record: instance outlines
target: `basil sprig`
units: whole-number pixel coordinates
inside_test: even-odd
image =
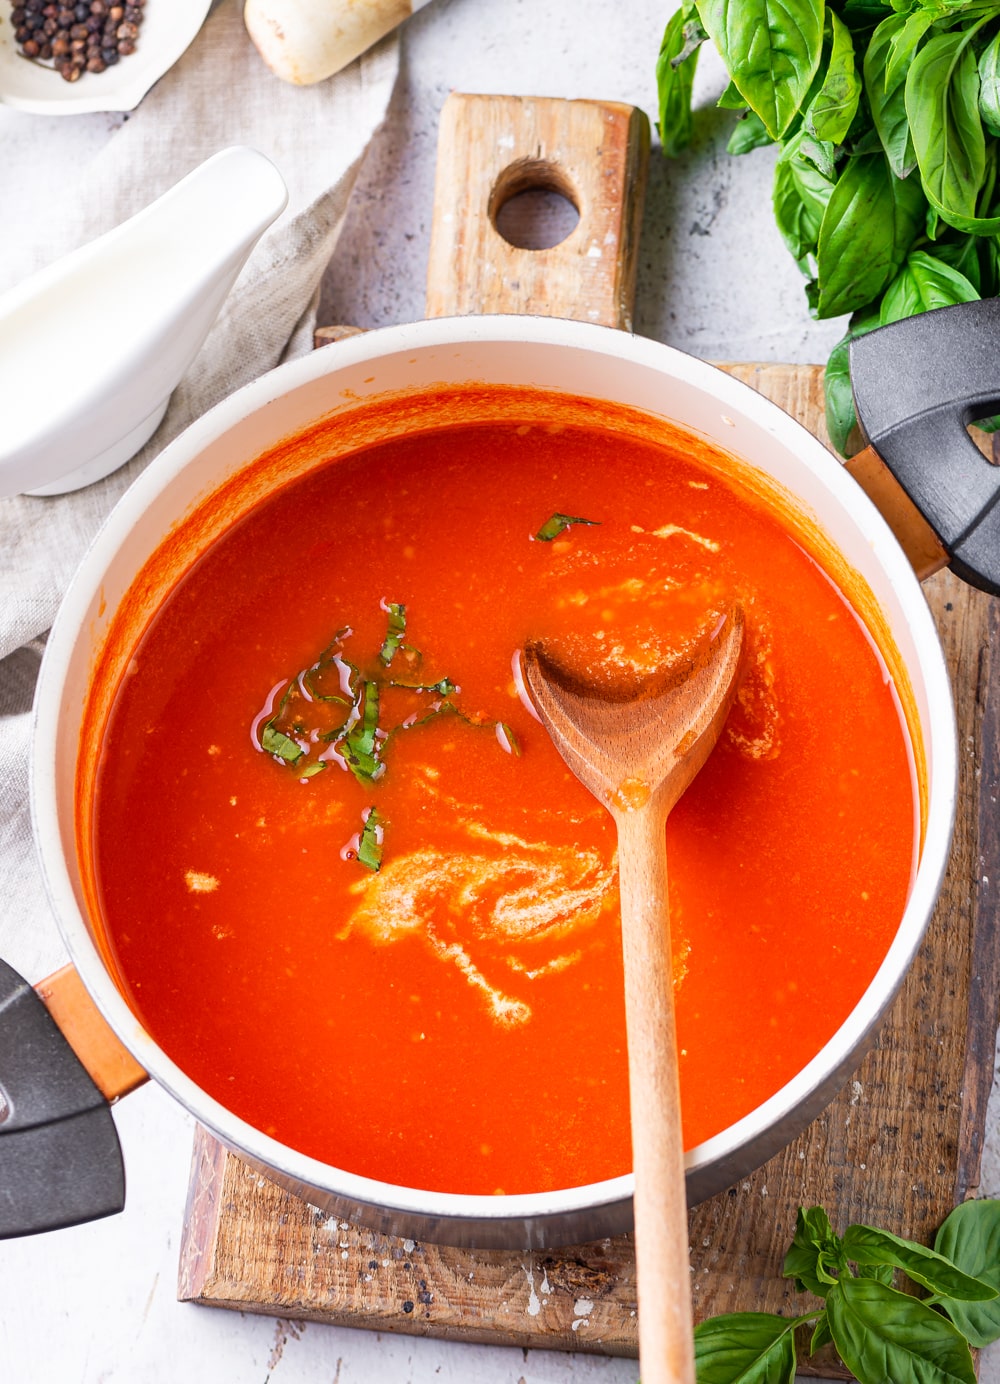
[[[391,664],[395,655],[402,645],[402,640],[406,627],[406,606],[401,604],[392,602],[385,602],[385,607],[387,618],[387,632],[378,656],[382,664],[387,667]]]
[[[445,715],[455,717],[468,727],[493,731],[502,749],[518,757],[521,752],[513,730],[505,722],[468,715],[456,702],[461,689],[448,675],[432,681],[414,681],[424,661],[421,651],[403,642],[407,626],[406,605],[384,601],[381,608],[386,612],[387,632],[375,657],[364,664],[347,660],[343,650],[353,631],[348,627],[340,628],[318,659],[289,680],[272,714],[256,722],[256,744],[303,783],[335,766],[347,771],[363,786],[378,785],[386,770],[386,752],[393,738]],[[385,822],[373,806],[368,810],[355,859],[374,872],[381,866]],[[387,692],[407,694],[393,699],[398,718],[386,724],[385,705]],[[396,675],[398,663],[404,663],[410,677]]]
[[[535,541],[550,542],[574,525],[589,526],[599,526],[600,521],[570,516],[556,512],[542,525],[535,535]]]
[[[861,1384],[975,1384],[976,1375],[969,1346],[982,1347],[1000,1337],[1000,1201],[982,1200],[959,1205],[939,1230],[933,1249],[869,1226],[851,1225],[838,1237],[822,1207],[800,1208],[793,1242],[784,1261],[784,1275],[824,1301],[822,1306],[795,1317],[753,1312],[726,1314],[707,1319],[694,1330],[697,1384],[793,1384],[798,1364],[797,1329],[812,1326],[809,1355],[830,1343]],[[901,1273],[930,1296],[919,1298],[894,1287],[895,1274]]]
[[[381,866],[383,854],[383,838],[385,822],[374,806],[364,813],[364,823],[359,839],[356,855],[358,862],[372,873],[377,873]]]
[[[740,112],[728,149],[736,155],[773,142],[781,147],[774,174],[773,207],[778,228],[805,277],[808,308],[817,319],[852,314],[847,333],[831,353],[825,376],[828,433],[846,456],[855,420],[846,346],[861,332],[928,309],[1000,294],[1000,9],[995,0],[686,0],[668,22],[657,64],[660,136],[665,154],[678,154],[692,139],[691,91],[700,43],[712,39],[732,78],[718,105]]]

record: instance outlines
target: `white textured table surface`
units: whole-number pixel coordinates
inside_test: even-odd
[[[177,1255],[192,1139],[191,1120],[157,1089],[146,1087],[116,1111],[130,1180],[125,1214],[97,1225],[0,1245],[0,1362],[5,1384],[173,1384],[177,1381],[419,1384],[434,1382],[624,1384],[637,1378],[635,1362],[445,1343],[271,1320],[181,1305],[175,1299]],[[636,0],[626,7],[599,0],[436,0],[404,29],[401,75],[386,126],[371,148],[325,288],[324,319],[370,327],[422,316],[438,111],[449,90],[613,99],[636,103],[655,119],[654,61],[669,5]],[[703,58],[696,93],[700,106],[694,152],[670,165],[654,150],[639,273],[637,331],[712,359],[820,362],[843,330],[839,322],[813,323],[807,315],[801,280],[773,225],[770,203],[771,156],[764,150],[737,161],[724,152],[729,117],[712,105],[724,82],[718,64]],[[0,223],[9,234],[64,194],[72,172],[103,146],[121,118],[102,115],[56,118],[23,115],[0,107]],[[991,1112],[983,1191],[1000,1194],[995,1115]],[[1000,1384],[1000,1359],[993,1349],[983,1362],[985,1384]]]

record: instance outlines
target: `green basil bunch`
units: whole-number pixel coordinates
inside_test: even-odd
[[[686,0],[667,24],[657,66],[660,135],[664,152],[672,156],[688,145],[692,132],[691,92],[699,47],[707,39],[714,41],[731,79],[718,104],[740,113],[727,148],[736,155],[772,143],[780,146],[773,187],[773,209],[781,235],[805,276],[808,307],[817,319],[851,313],[849,331],[831,354],[825,377],[828,431],[835,446],[845,455],[855,418],[848,369],[848,343],[860,333],[927,309],[1000,294],[1000,4],[993,0]]]
[[[823,1307],[794,1318],[761,1313],[733,1313],[707,1319],[694,1330],[697,1384],[794,1384],[797,1364],[796,1330],[811,1325],[810,1354],[830,1342],[861,1384],[975,1384],[976,1374],[969,1346],[980,1348],[1000,1337],[1000,1200],[964,1202],[953,1211],[939,1230],[932,1249],[865,1225],[851,1225],[838,1237],[822,1207],[799,1210],[794,1240],[784,1262],[784,1276],[794,1279],[797,1288],[823,1298]],[[930,1296],[919,1298],[892,1286],[898,1270]]]

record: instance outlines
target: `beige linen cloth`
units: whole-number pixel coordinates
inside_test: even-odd
[[[81,175],[79,190],[61,193],[64,225],[48,224],[18,245],[5,244],[0,290],[57,256],[91,239],[141,209],[214,152],[233,144],[246,144],[271,157],[289,188],[289,206],[253,253],[197,359],[173,395],[168,412],[150,443],[119,472],[75,494],[52,498],[17,497],[0,501],[0,955],[33,982],[63,962],[65,954],[43,892],[32,843],[28,803],[31,704],[46,633],[76,566],[107,513],[135,477],[170,439],[217,401],[286,358],[309,350],[321,277],[331,257],[363,153],[386,114],[398,67],[398,42],[392,36],[336,77],[309,88],[294,88],[272,77],[244,32],[239,0],[223,0],[180,61],[152,90]]]

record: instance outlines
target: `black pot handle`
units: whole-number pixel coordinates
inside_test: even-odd
[[[968,435],[967,425],[1000,412],[1000,299],[991,298],[932,310],[856,337],[850,345],[850,370],[858,420],[867,442],[875,449],[940,538],[954,571],[970,584],[995,595],[1000,592],[1000,467],[991,465]]]
[[[125,1183],[121,1150],[110,1108],[35,991],[14,969],[0,960],[0,1239],[66,1227],[113,1214],[124,1207]]]

